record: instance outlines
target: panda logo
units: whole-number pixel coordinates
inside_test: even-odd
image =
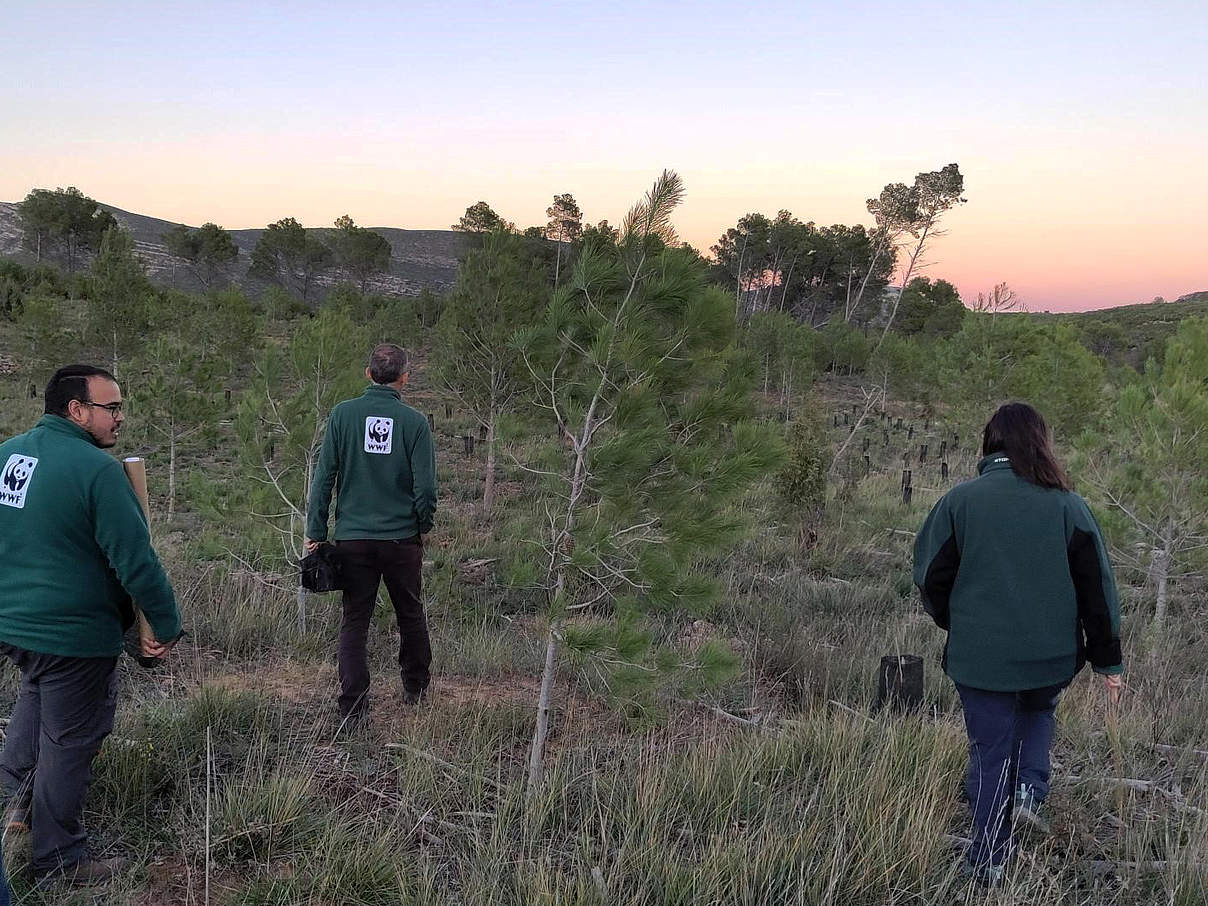
[[[24,507],[32,476],[38,463],[36,458],[19,454],[11,454],[0,474],[0,504],[20,509]]]
[[[393,418],[369,416],[365,419],[364,451],[368,453],[381,454],[389,454],[392,450]]]

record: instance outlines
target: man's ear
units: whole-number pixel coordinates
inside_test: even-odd
[[[406,385],[409,379],[409,372],[404,372],[400,377],[400,385]]]
[[[372,384],[373,380],[372,375],[369,367],[367,366],[365,370],[365,376]]]

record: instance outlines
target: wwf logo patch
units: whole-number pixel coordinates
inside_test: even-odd
[[[24,507],[32,476],[38,462],[36,458],[19,454],[11,454],[0,474],[0,504],[20,509]]]
[[[370,416],[365,419],[364,451],[368,453],[383,454],[388,454],[392,452],[392,443],[394,422],[392,418]]]

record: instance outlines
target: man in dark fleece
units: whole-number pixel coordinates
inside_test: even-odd
[[[121,388],[107,371],[83,364],[63,367],[51,379],[45,391],[45,413],[33,429],[0,445],[0,651],[21,669],[20,689],[0,759],[0,783],[10,799],[4,819],[6,831],[32,831],[32,865],[36,876],[89,884],[108,879],[123,866],[120,858],[97,860],[89,855],[81,815],[93,760],[113,725],[116,703],[117,660],[124,647],[124,632],[135,620],[133,601],[137,601],[155,636],[142,641],[144,656],[164,657],[182,631],[173,589],[151,545],[145,515],[120,463],[105,451],[114,446],[123,421]]]
[[[342,567],[343,613],[338,656],[341,691],[337,703],[344,718],[363,716],[367,708],[370,683],[367,649],[368,630],[380,584],[384,580],[396,614],[400,635],[399,661],[406,702],[414,704],[421,700],[430,681],[431,648],[421,593],[421,572],[424,537],[432,529],[437,497],[434,447],[427,418],[403,402],[401,394],[409,376],[407,354],[400,346],[385,343],[373,348],[365,374],[372,383],[359,397],[341,402],[331,411],[309,495],[306,548],[311,551],[328,538],[328,517],[333,487],[337,494],[334,537]]]

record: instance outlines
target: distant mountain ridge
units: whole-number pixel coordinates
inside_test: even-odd
[[[459,257],[464,254],[468,236],[454,231],[370,227],[390,242],[392,252],[390,270],[374,279],[369,286],[371,291],[389,295],[414,296],[426,288],[441,294],[455,282]],[[148,275],[157,282],[188,290],[202,289],[201,285],[184,264],[170,254],[162,241],[162,235],[180,224],[131,212],[106,204],[101,204],[133,237],[137,254],[147,267]],[[32,262],[33,256],[25,246],[16,202],[0,202],[0,255]],[[232,283],[244,289],[255,290],[263,288],[265,283],[247,275],[253,251],[263,229],[229,230],[241,253],[226,273]],[[329,288],[347,277],[335,268],[315,279],[316,295],[322,295]]]

